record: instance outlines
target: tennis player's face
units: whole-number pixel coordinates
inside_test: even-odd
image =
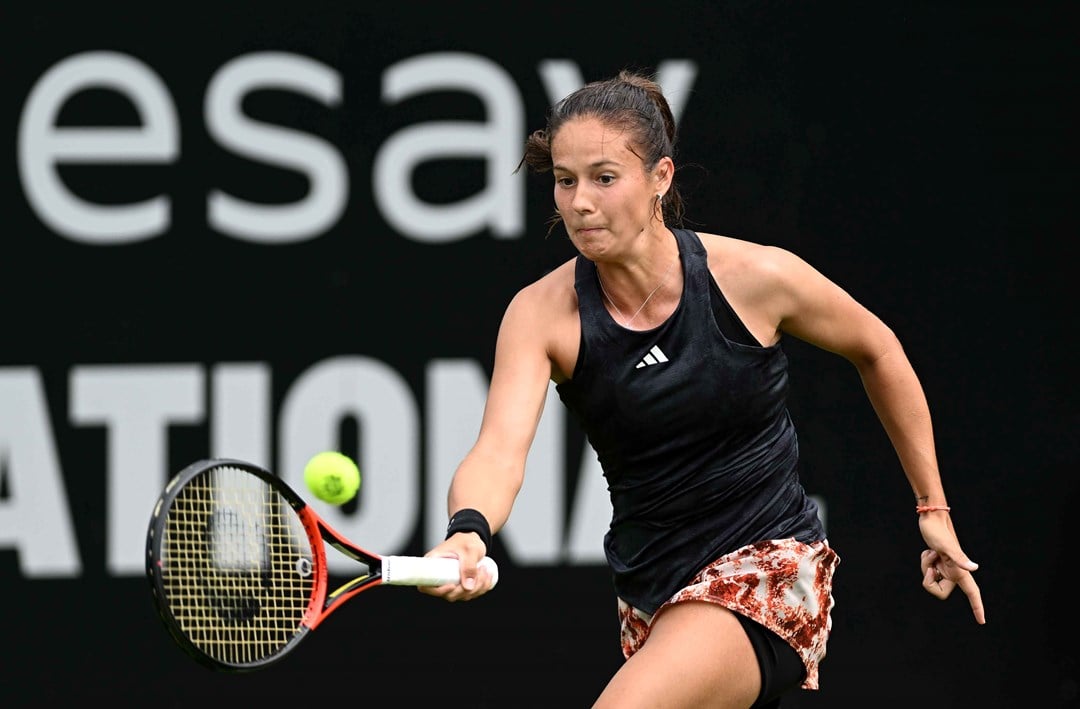
[[[614,258],[625,249],[650,225],[655,197],[652,177],[645,172],[642,160],[629,149],[626,131],[614,129],[594,117],[570,120],[559,129],[551,143],[553,165],[555,203],[572,242],[588,259]]]

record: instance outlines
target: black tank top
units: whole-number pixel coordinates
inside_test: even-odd
[[[756,343],[726,301],[708,269],[706,252],[696,232],[675,228],[684,275],[684,289],[678,307],[666,321],[650,331],[632,331],[617,324],[603,305],[594,263],[581,256],[576,258],[575,279],[581,325],[580,350],[572,377],[555,387],[562,401],[580,423],[605,472],[613,513],[603,544],[617,594],[632,605],[650,614],[711,561],[744,545],[768,539],[793,537],[807,543],[825,538],[815,502],[806,495],[797,477],[798,443],[786,406],[788,383],[786,356],[778,344],[767,348]],[[718,313],[727,320],[729,339],[718,324]]]

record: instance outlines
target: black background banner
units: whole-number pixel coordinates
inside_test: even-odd
[[[178,707],[215,699],[278,703],[291,699],[432,702],[451,707],[587,707],[620,664],[614,600],[606,571],[595,555],[606,520],[582,437],[552,404],[512,524],[492,550],[504,570],[497,590],[473,604],[445,604],[407,589],[376,589],[339,611],[292,656],[264,674],[210,674],[181,653],[155,617],[140,558],[153,492],[184,464],[212,453],[250,454],[295,482],[306,455],[332,445],[356,454],[366,474],[359,506],[339,512],[343,524],[394,545],[383,553],[422,553],[445,520],[445,482],[474,433],[501,312],[516,290],[573,255],[564,233],[545,233],[552,206],[550,179],[513,173],[526,132],[541,127],[555,87],[605,77],[625,67],[661,70],[679,108],[679,177],[692,227],[791,248],[881,316],[901,337],[931,400],[941,467],[962,545],[976,561],[989,623],[977,627],[962,596],[939,602],[920,589],[919,538],[909,487],[852,367],[832,355],[787,340],[804,484],[824,505],[830,542],[840,555],[833,630],[818,692],[799,692],[785,706],[965,707],[1076,706],[1080,692],[1068,550],[1078,498],[1072,274],[1076,261],[1074,117],[1076,41],[1061,4],[814,4],[745,1],[631,10],[614,4],[529,4],[498,10],[478,4],[230,3],[124,9],[18,4],[3,12],[4,136],[8,136],[0,281],[0,575],[5,653],[0,673],[3,706],[34,706],[51,701],[131,699]],[[78,213],[155,201],[162,210],[122,238]],[[110,129],[140,158],[86,155],[75,131]],[[105,70],[125,87],[94,84],[59,100],[57,67],[73,67],[76,83]],[[435,151],[407,171],[393,148],[404,135],[423,141],[425,129]],[[252,210],[225,226],[212,215],[222,197]],[[416,91],[394,96],[393,78],[420,64]],[[449,123],[464,131],[441,141]]]

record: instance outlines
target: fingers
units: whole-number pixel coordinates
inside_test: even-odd
[[[486,592],[486,588],[479,584],[473,584],[481,587],[480,591],[469,590],[465,588],[463,582],[458,582],[435,587],[430,586],[424,587],[418,587],[419,591],[428,595],[439,597],[450,602],[466,601],[481,595]]]
[[[968,598],[974,616],[977,623],[982,624],[986,623],[985,612],[981,597],[981,592],[977,584],[970,573],[965,573],[958,579],[957,584]]]
[[[923,588],[937,598],[944,600],[949,596],[955,587],[954,583],[946,578],[934,567],[930,567],[924,571],[922,584]]]
[[[478,597],[488,592],[494,585],[494,580],[490,572],[485,566],[478,564],[471,564],[463,559],[459,559],[461,574],[460,580],[456,583],[446,584],[442,586],[423,588],[419,589],[426,594],[441,597],[450,602],[467,601]]]
[[[937,552],[930,549],[925,549],[921,555],[920,563],[922,572],[925,575],[928,568],[932,567],[940,558]]]
[[[977,624],[985,624],[986,620],[980,590],[970,571],[979,567],[965,557],[964,563],[955,561],[930,549],[922,551],[920,562],[923,576],[922,585],[925,590],[937,598],[944,600],[958,587],[966,594]]]
[[[971,560],[958,549],[955,554],[949,555],[949,558],[959,567],[969,572],[973,572],[980,568],[978,564]]]
[[[483,544],[476,545],[471,541],[477,536],[471,533],[464,535],[454,535],[466,537],[469,542],[458,555],[460,570],[460,578],[459,585],[466,596],[465,601],[489,591],[493,585],[490,570],[480,563],[486,550]]]
[[[480,563],[469,560],[461,559],[461,588],[468,591],[473,591],[477,589],[485,589],[483,572]]]
[[[458,586],[457,584],[447,584],[445,585],[435,587],[431,586],[419,586],[417,587],[420,592],[432,596],[445,598],[448,600],[455,600],[448,597]]]
[[[476,534],[457,534],[429,551],[425,556],[453,558],[458,560],[459,578],[457,582],[434,587],[430,586],[418,588],[424,594],[439,597],[451,602],[471,600],[489,591],[494,585],[492,575],[489,569],[479,562],[484,552],[484,545],[478,542]]]
[[[942,550],[939,552],[928,549],[923,552],[924,561],[928,555],[932,554],[935,560],[946,559],[951,563],[967,571],[972,572],[976,571],[980,566],[968,557],[958,546],[949,547],[944,544],[936,548]]]
[[[479,585],[480,568],[478,564],[470,560],[460,559],[460,566],[461,572],[460,585],[466,591],[474,591]]]

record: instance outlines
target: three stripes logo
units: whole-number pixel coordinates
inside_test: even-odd
[[[636,365],[636,369],[668,362],[670,360],[659,347],[654,345],[640,362]]]

